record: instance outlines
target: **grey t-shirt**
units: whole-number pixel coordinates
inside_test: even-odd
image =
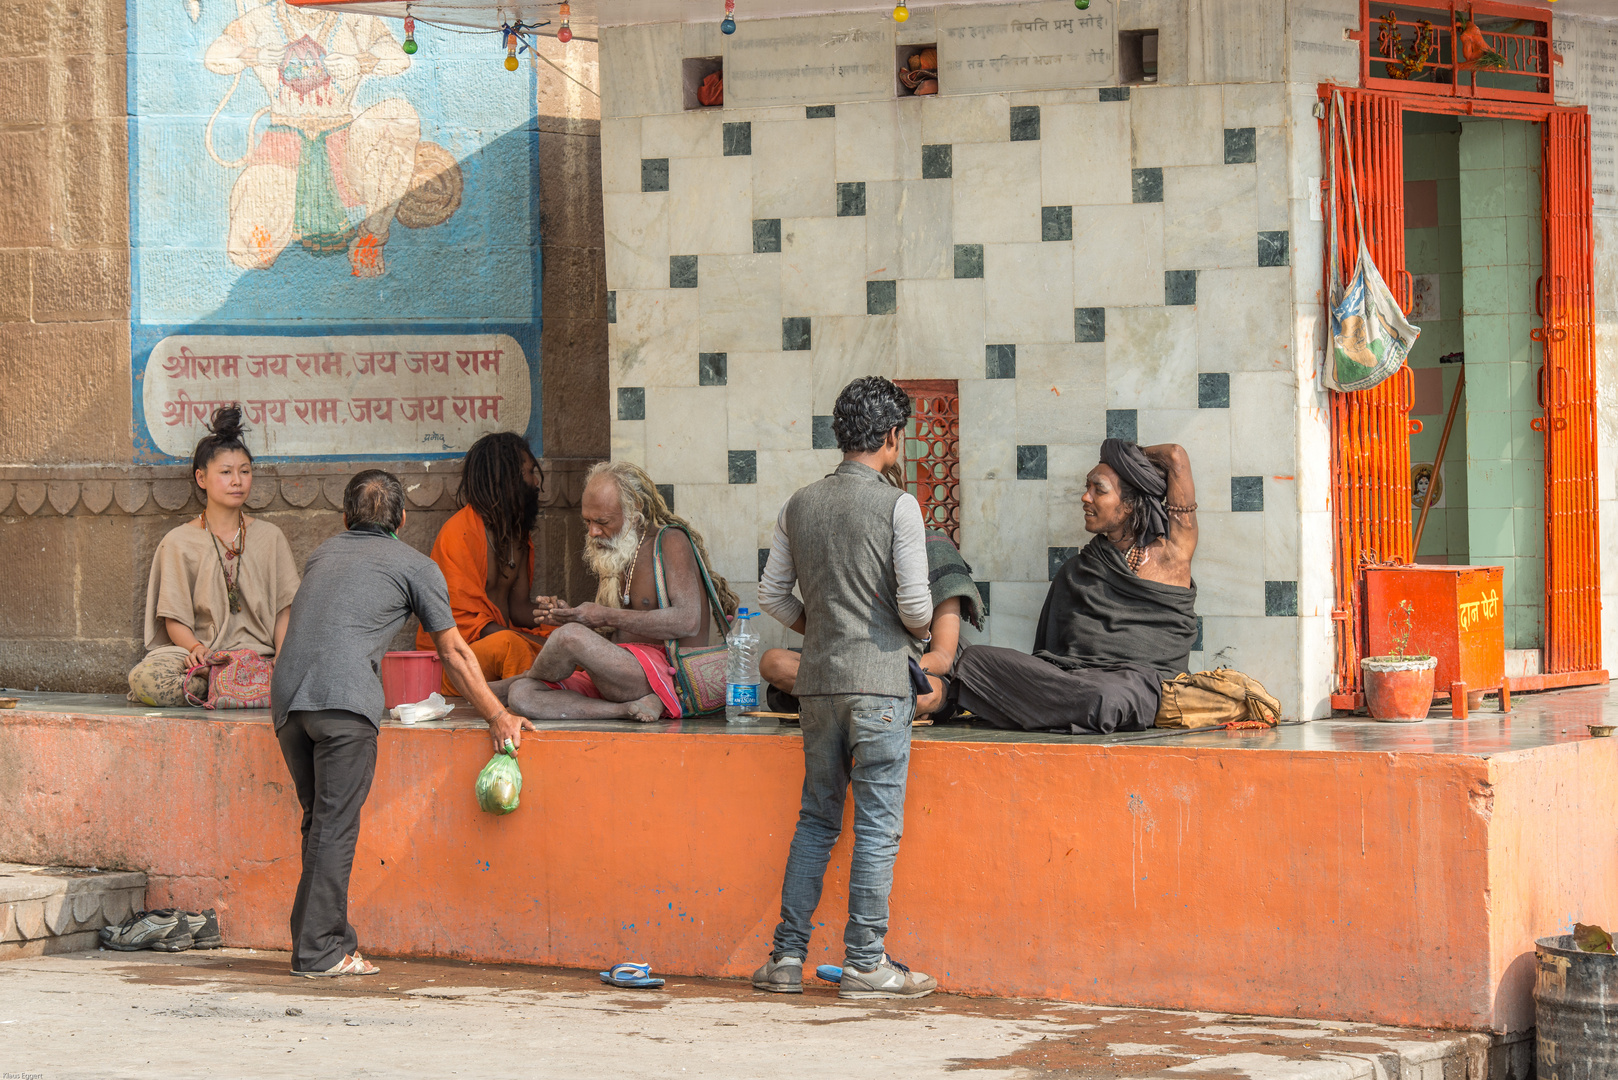
[[[385,711],[379,663],[409,615],[415,614],[430,634],[455,627],[444,576],[433,560],[387,534],[351,529],[323,542],[308,559],[301,584],[291,606],[290,621],[282,649],[275,659],[270,705],[277,730],[286,722],[288,712],[339,709],[367,717],[379,726]]]

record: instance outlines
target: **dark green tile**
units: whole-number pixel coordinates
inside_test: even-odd
[[[1191,651],[1196,652],[1204,651],[1203,617],[1196,615],[1196,636]]]
[[[1077,555],[1080,549],[1076,547],[1048,547],[1048,580],[1054,580],[1063,565],[1070,559]]]
[[[813,415],[812,420],[812,449],[837,449],[838,446],[833,426],[833,417],[829,415]]]
[[[781,219],[753,219],[753,253],[779,253],[782,249]]]
[[[1263,508],[1263,476],[1233,476],[1230,481],[1231,501],[1231,510],[1237,512],[1261,512]]]
[[[1171,306],[1181,306],[1194,305],[1196,301],[1197,270],[1172,270],[1165,272],[1165,304]]]
[[[1163,203],[1164,197],[1163,170],[1159,167],[1132,169],[1132,202],[1137,203]]]
[[[933,144],[922,146],[922,179],[947,179],[952,177],[952,144]]]
[[[730,484],[753,484],[757,482],[757,450],[729,450],[728,455],[728,479]]]
[[[724,352],[699,352],[699,386],[722,386],[727,385],[728,354]]]
[[[1252,163],[1256,161],[1256,128],[1224,128],[1224,164]]]
[[[990,379],[1014,379],[1016,375],[1016,344],[991,344],[986,346],[986,359],[985,378]]]
[[[1043,445],[1020,445],[1016,448],[1017,474],[1018,480],[1043,480],[1047,478],[1047,447]]]
[[[609,324],[616,324],[616,291],[607,291],[607,300],[606,304],[607,320]]]
[[[1010,112],[1010,141],[1038,141],[1040,137],[1040,106],[1012,106]]]
[[[807,317],[784,317],[782,321],[782,351],[809,351],[811,347],[811,319]]]
[[[1130,409],[1106,410],[1106,437],[1132,442],[1138,441],[1137,410]]]
[[[1042,241],[1069,241],[1073,239],[1072,222],[1072,206],[1048,206],[1042,208]]]
[[[979,244],[954,245],[954,278],[961,279],[984,278],[984,266],[983,245]]]
[[[806,118],[812,119],[829,118],[835,118],[835,106],[831,105],[818,105],[816,106],[806,106],[805,112]]]
[[[838,217],[855,216],[864,216],[866,212],[866,188],[864,182],[837,183],[836,207]]]
[[[664,501],[668,509],[672,512],[675,508],[674,486],[670,484],[655,484],[655,488]]]
[[[1287,266],[1289,262],[1289,232],[1283,231],[1262,231],[1257,234],[1257,243],[1258,265],[1264,267]]]
[[[761,581],[763,579],[771,551],[771,548],[757,548],[758,568],[758,576]]]
[[[1092,308],[1075,308],[1075,341],[1081,343],[1090,343],[1103,342],[1105,338],[1105,309],[1097,306]]]
[[[698,255],[684,255],[682,256],[670,256],[670,288],[698,288]]]
[[[981,601],[981,609],[980,614],[984,619],[990,615],[991,595],[991,583],[986,581],[974,581]]]
[[[1265,616],[1294,616],[1298,615],[1297,594],[1297,581],[1275,581],[1265,580]]]
[[[1121,102],[1130,100],[1130,89],[1126,87],[1102,87],[1099,92],[1099,102]]]
[[[895,315],[897,310],[896,287],[896,280],[868,280],[867,285],[867,315]]]
[[[645,387],[619,387],[618,392],[618,420],[623,421],[636,421],[645,419]]]
[[[665,158],[641,160],[641,183],[643,192],[663,192],[669,190],[669,161]]]
[[[1230,409],[1230,377],[1228,373],[1198,373],[1198,407],[1202,409]]]
[[[751,156],[751,122],[746,122],[723,123],[723,156]]]

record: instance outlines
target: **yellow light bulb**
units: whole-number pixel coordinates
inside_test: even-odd
[[[896,22],[905,22],[909,17],[908,7],[905,2],[900,2],[893,10],[892,16]]]
[[[519,66],[519,61],[515,55],[508,55],[504,62],[505,69],[509,71],[516,71]]]

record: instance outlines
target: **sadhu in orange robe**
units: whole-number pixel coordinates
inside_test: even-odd
[[[542,627],[534,630],[512,626],[488,596],[488,540],[484,522],[470,505],[457,512],[442,526],[430,554],[445,576],[456,626],[478,660],[484,677],[489,681],[523,675],[533,663],[553,627]],[[434,647],[430,636],[423,630],[417,630],[417,649],[430,650]],[[529,579],[532,584],[534,555],[531,542],[528,546]],[[450,695],[458,693],[445,673],[443,693]],[[502,628],[484,636],[485,629],[493,623]]]

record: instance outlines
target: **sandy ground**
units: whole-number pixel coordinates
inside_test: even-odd
[[[801,997],[759,994],[741,982],[674,978],[661,993],[605,987],[593,973],[439,960],[378,960],[382,975],[320,982],[289,978],[286,954],[221,950],[181,954],[81,952],[0,963],[0,1078],[227,1077],[526,1077],[598,1079],[610,1074],[668,1077],[764,1078],[811,1076],[921,1080],[957,1073],[988,1078],[1166,1077],[1340,1080],[1419,1074],[1466,1050],[1465,1037],[1355,1025],[1088,1007],[1068,1004],[935,995],[916,1002],[840,1003],[830,984],[816,983]]]

